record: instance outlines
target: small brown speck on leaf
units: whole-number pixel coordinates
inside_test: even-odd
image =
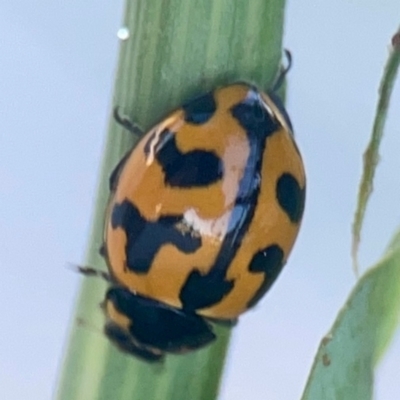
[[[327,367],[328,366],[330,366],[331,362],[331,360],[329,356],[325,353],[322,357],[322,359],[323,365]]]

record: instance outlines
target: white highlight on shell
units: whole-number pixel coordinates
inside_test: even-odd
[[[195,209],[191,208],[184,213],[184,222],[195,231],[200,233],[202,236],[206,236],[213,237],[214,239],[219,241],[223,239],[227,231],[230,216],[230,212],[228,211],[221,215],[221,217],[216,219],[203,219],[199,217]]]

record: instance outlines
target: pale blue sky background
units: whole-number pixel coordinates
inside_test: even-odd
[[[122,16],[122,0],[107,2],[71,0],[67,2],[15,0],[0,2],[0,227],[0,316],[0,398],[10,400],[47,400],[52,395],[80,278],[65,268],[67,262],[81,262],[85,250],[109,110],[118,43],[116,35]],[[361,156],[369,136],[377,95],[377,90],[392,34],[400,23],[400,2],[396,0],[353,0],[315,1],[290,1],[287,11],[285,45],[294,54],[294,65],[289,77],[288,107],[308,171],[308,194],[303,229],[286,269],[257,310],[244,316],[235,332],[221,396],[221,400],[290,400],[299,398],[321,337],[330,327],[354,282],[350,260],[350,229],[361,167]],[[382,149],[382,157],[363,237],[361,260],[364,267],[374,262],[381,254],[391,234],[400,223],[400,87],[397,83]],[[400,399],[400,338],[399,334],[379,370],[377,400]]]

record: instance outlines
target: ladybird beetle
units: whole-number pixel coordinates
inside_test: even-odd
[[[106,316],[105,333],[120,349],[150,361],[160,361],[166,353],[180,353],[202,347],[215,339],[211,322],[234,324],[239,315],[255,305],[271,286],[284,266],[298,233],[305,203],[305,174],[302,159],[294,140],[290,120],[280,100],[272,93],[267,95],[252,84],[235,83],[204,94],[184,104],[152,128],[120,162],[110,177],[110,197],[105,217],[104,242],[101,252],[107,262],[111,285],[107,292],[103,305]],[[135,128],[116,111],[115,119],[131,130]]]

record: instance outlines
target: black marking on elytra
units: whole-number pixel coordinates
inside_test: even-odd
[[[279,126],[277,120],[271,116],[262,99],[257,89],[249,89],[246,99],[242,102],[232,107],[232,116],[237,119],[240,124],[245,130],[253,135],[264,139],[276,131]]]
[[[123,168],[131,153],[132,152],[128,152],[118,163],[114,168],[110,176],[109,181],[109,189],[112,193],[116,188],[118,184],[118,180],[121,172],[122,172]]]
[[[215,339],[215,335],[212,330],[210,325],[201,317],[193,313],[183,311],[154,300],[137,295],[126,289],[118,287],[115,287],[108,290],[106,297],[107,300],[112,302],[117,310],[121,313],[127,316],[132,323],[129,327],[129,332],[136,341],[145,347],[151,347],[162,351],[171,352],[179,352],[191,349],[197,349],[207,344]]]
[[[213,152],[202,150],[193,150],[186,153],[181,152],[176,143],[176,136],[168,130],[164,130],[160,135],[159,140],[155,147],[155,157],[163,169],[165,176],[165,184],[174,187],[182,187],[186,188],[195,187],[207,186],[216,182],[222,178],[223,174],[223,167],[222,160]]]
[[[180,230],[176,225],[183,220],[183,216],[179,215],[161,216],[157,221],[147,221],[133,204],[126,200],[121,203],[115,204],[112,211],[111,220],[113,229],[122,228],[127,236],[126,251],[126,267],[131,271],[144,274],[148,272],[159,249],[166,244],[172,244],[180,251],[187,254],[195,252],[201,245],[201,238],[188,228],[184,231]]]
[[[197,270],[192,271],[189,275],[180,293],[180,299],[185,310],[193,311],[197,309],[204,308],[213,304],[217,303],[233,289],[234,283],[232,280],[228,281],[220,274],[214,272],[214,266],[209,273],[205,275],[203,275]]]
[[[259,93],[256,89],[249,87],[248,94],[244,100],[231,108],[232,115],[246,132],[250,150],[242,178],[239,183],[239,187],[230,219],[228,224],[227,233],[223,241],[215,263],[207,274],[203,275],[197,270],[191,272],[181,290],[180,299],[184,308],[190,310],[195,310],[211,306],[221,301],[234,287],[234,280],[226,280],[226,273],[246,233],[254,215],[260,189],[262,159],[267,137],[276,132],[277,124],[272,118],[265,107]]]
[[[301,219],[303,214],[305,201],[305,188],[301,188],[296,178],[292,174],[288,173],[283,173],[277,181],[276,188],[276,196],[281,207],[285,212],[289,218],[291,222],[298,223]]]
[[[284,265],[284,253],[280,246],[274,244],[256,253],[253,257],[249,265],[249,271],[256,273],[264,272],[264,280],[259,288],[247,305],[248,308],[252,307],[259,301],[272,285],[281,271]]]
[[[182,108],[184,112],[184,118],[186,122],[198,125],[206,123],[214,114],[217,108],[217,105],[214,96],[214,92],[209,92],[191,100],[183,105]]]

